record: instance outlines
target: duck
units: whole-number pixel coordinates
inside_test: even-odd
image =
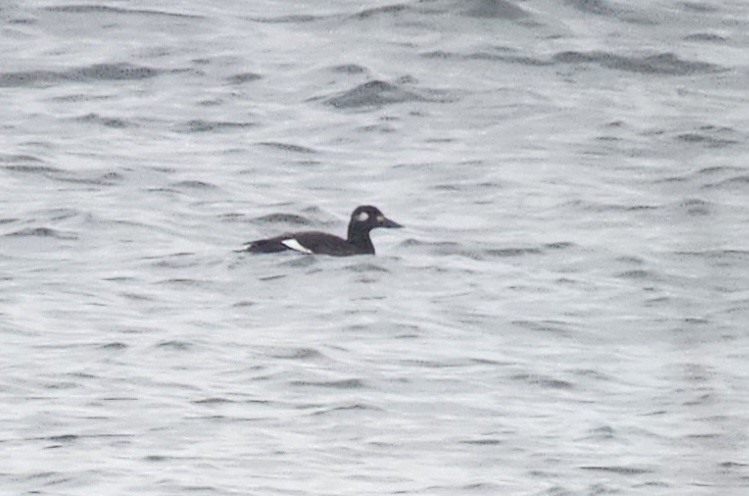
[[[286,234],[270,238],[257,240],[246,243],[241,251],[258,254],[276,253],[287,251],[293,251],[306,254],[319,254],[339,257],[361,255],[375,255],[375,249],[370,237],[370,231],[376,228],[402,228],[403,226],[387,218],[377,207],[370,205],[362,205],[355,208],[351,215],[346,239],[327,233],[315,231],[307,231]]]

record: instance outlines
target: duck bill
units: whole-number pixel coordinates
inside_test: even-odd
[[[380,223],[378,227],[389,228],[402,228],[403,226],[387,218],[384,218],[382,222]]]

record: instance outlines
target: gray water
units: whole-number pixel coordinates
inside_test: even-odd
[[[61,495],[464,495],[745,495],[749,489],[749,5],[743,1],[640,2],[519,0],[181,2],[28,0],[0,3],[0,494]],[[372,203],[406,229],[373,231],[377,256],[336,258],[288,253],[264,256],[234,253],[246,241],[296,230],[321,230],[343,235],[352,209]]]

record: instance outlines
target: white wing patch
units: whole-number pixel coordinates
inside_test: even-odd
[[[312,254],[313,252],[299,243],[296,239],[292,238],[281,241],[283,242],[281,243],[292,250],[308,254]]]

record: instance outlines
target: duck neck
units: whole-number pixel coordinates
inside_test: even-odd
[[[375,252],[369,233],[370,230],[358,229],[353,224],[349,225],[347,237],[348,242],[363,250],[364,253],[374,254]]]

